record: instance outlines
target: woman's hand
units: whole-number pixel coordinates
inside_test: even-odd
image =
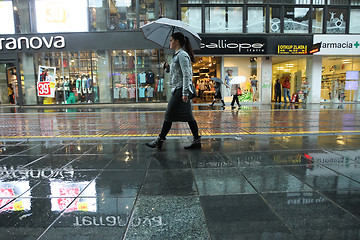
[[[182,97],[183,102],[188,102],[189,101],[188,96],[184,95]]]

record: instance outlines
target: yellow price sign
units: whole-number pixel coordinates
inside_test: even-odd
[[[63,2],[59,1],[50,1],[46,3],[46,21],[49,22],[66,23],[66,12],[65,7]]]
[[[16,202],[14,203],[14,207],[15,211],[19,211],[24,210],[23,202],[21,201]]]
[[[88,204],[86,203],[78,203],[78,210],[83,211],[88,211]]]
[[[50,82],[50,88],[55,88],[55,83],[54,82]]]

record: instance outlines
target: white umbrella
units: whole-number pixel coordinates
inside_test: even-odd
[[[200,48],[201,39],[197,33],[186,24],[179,20],[175,20],[166,18],[161,18],[157,20],[149,23],[145,25],[140,28],[143,33],[145,38],[165,48],[169,48],[170,36],[175,32],[180,32],[189,38],[192,48],[195,50]]]
[[[230,84],[240,84],[246,82],[246,77],[244,76],[238,76],[234,77],[234,78],[230,80]]]

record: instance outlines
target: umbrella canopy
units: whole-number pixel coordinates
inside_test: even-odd
[[[221,84],[223,84],[222,80],[216,77],[214,77],[210,79]]]
[[[165,48],[169,48],[170,40],[170,36],[175,32],[180,32],[189,38],[192,48],[195,50],[200,48],[201,39],[197,33],[186,24],[179,20],[175,20],[166,18],[161,18],[145,25],[140,28],[146,39],[151,41]]]
[[[238,76],[234,77],[232,80],[231,78],[230,84],[240,84],[246,82],[246,77],[244,76]]]

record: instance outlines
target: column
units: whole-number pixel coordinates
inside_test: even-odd
[[[310,86],[310,91],[308,95],[307,103],[320,103],[321,93],[321,89],[322,69],[322,56],[315,56],[314,54],[314,56],[307,58],[307,67],[306,65],[307,73],[307,78],[309,82]]]
[[[21,59],[22,63],[22,67],[24,79],[24,82],[25,92],[22,93],[26,96],[24,96],[24,105],[37,105],[37,99],[36,82],[34,68],[34,63],[33,54],[23,53]]]
[[[261,57],[261,66],[257,66],[262,68],[261,69],[261,76],[259,76],[260,93],[261,97],[260,97],[262,105],[263,104],[271,104],[272,83],[272,57]]]
[[[98,76],[97,74],[98,79],[99,91],[99,95],[100,103],[110,103],[111,101],[111,92],[110,92],[112,88],[111,77],[109,53],[108,51],[97,51],[98,65]]]

